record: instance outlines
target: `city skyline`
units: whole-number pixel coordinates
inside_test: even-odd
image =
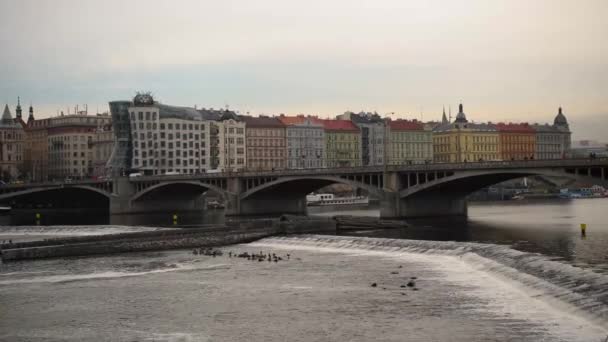
[[[604,93],[608,78],[608,47],[602,43],[608,31],[602,17],[608,7],[604,1],[587,1],[582,5],[569,2],[469,1],[454,3],[443,1],[424,2],[384,1],[370,5],[360,1],[298,4],[286,4],[278,1],[244,2],[180,2],[179,6],[163,1],[117,3],[24,1],[14,4],[0,3],[0,36],[5,52],[0,58],[0,101],[7,103],[13,112],[17,96],[21,96],[22,107],[33,103],[37,118],[52,116],[69,106],[88,104],[89,112],[108,110],[108,101],[131,98],[137,90],[151,90],[161,102],[192,106],[221,108],[227,104],[233,109],[254,114],[316,114],[322,117],[333,117],[346,111],[377,111],[381,114],[395,112],[397,117],[440,121],[442,108],[451,104],[453,115],[459,102],[463,102],[470,119],[479,122],[550,122],[561,105],[569,119],[576,139],[589,138],[604,141],[608,103]]]

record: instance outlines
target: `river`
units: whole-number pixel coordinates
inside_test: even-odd
[[[21,341],[237,341],[318,341],[337,340],[360,341],[603,341],[608,335],[608,223],[604,218],[608,208],[606,198],[570,201],[474,203],[469,206],[469,219],[462,221],[413,221],[411,228],[388,231],[364,231],[341,237],[323,236],[282,237],[265,239],[251,244],[225,247],[223,257],[195,256],[185,250],[17,262],[0,264],[0,340]],[[0,239],[34,239],[57,235],[78,235],[156,229],[172,223],[167,213],[152,216],[122,217],[119,222],[103,216],[46,218],[53,226],[11,225],[13,218],[4,218],[10,224],[0,227]],[[227,257],[230,251],[276,253],[283,260],[270,262]],[[180,225],[193,225],[224,220],[220,212],[179,217]],[[378,215],[378,209],[365,209],[336,212],[333,208],[313,209],[315,215]],[[579,223],[587,223],[587,237],[581,237]],[[86,218],[88,225],[78,225]]]

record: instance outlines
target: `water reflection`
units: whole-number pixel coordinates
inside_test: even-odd
[[[511,245],[518,249],[558,257],[583,266],[589,264],[608,270],[608,224],[604,214],[608,211],[608,199],[581,199],[576,200],[521,201],[513,202],[475,203],[469,205],[469,218],[464,220],[442,219],[410,220],[411,228],[396,230],[374,230],[341,232],[341,234],[406,239],[468,241]],[[102,211],[55,211],[41,211],[40,225],[108,225],[173,226],[173,213],[160,213],[110,216]],[[206,210],[198,213],[178,213],[177,226],[197,226],[225,222],[223,210]],[[313,207],[308,214],[325,216],[342,215],[379,216],[378,207],[349,208],[346,212],[342,207]],[[0,216],[0,225],[36,225],[35,211],[16,211],[11,215]],[[587,223],[587,237],[583,239],[580,233],[579,223]]]

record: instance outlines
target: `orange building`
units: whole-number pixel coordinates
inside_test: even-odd
[[[517,124],[511,123],[500,123],[495,126],[499,134],[499,152],[502,160],[523,160],[534,159],[536,143],[536,131],[527,123],[521,123]]]

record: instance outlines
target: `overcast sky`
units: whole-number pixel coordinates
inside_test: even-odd
[[[88,104],[90,111],[105,111],[109,100],[129,99],[139,90],[151,90],[157,99],[168,104],[219,108],[227,104],[233,109],[253,113],[306,113],[330,116],[349,110],[375,110],[381,113],[395,112],[394,117],[440,119],[442,107],[451,105],[453,114],[462,100],[469,120],[552,122],[558,106],[562,106],[578,138],[608,139],[608,0],[459,0],[414,0],[318,0],[297,1],[275,0],[169,1],[89,0],[0,0],[0,101],[8,103],[12,111],[19,95],[23,104],[33,103],[38,117],[52,116],[69,106]]]

